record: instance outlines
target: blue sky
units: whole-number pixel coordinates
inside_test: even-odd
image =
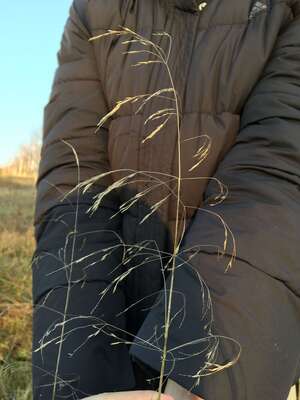
[[[57,62],[56,54],[58,50],[64,25],[66,21],[72,0],[14,0],[14,1],[1,1],[0,48],[0,151],[0,165],[8,162],[17,152],[21,144],[29,142],[33,134],[41,129],[42,123],[43,109],[49,97],[51,85]]]

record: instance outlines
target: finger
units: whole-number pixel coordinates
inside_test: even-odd
[[[145,390],[143,391],[129,391],[123,392],[105,393],[98,395],[89,397],[84,400],[157,400],[158,398],[158,392]],[[173,397],[169,395],[161,394],[161,400],[174,400]]]
[[[176,382],[170,379],[168,379],[167,384],[165,389],[165,393],[170,395],[173,396],[174,400],[205,400],[192,393],[180,385]]]

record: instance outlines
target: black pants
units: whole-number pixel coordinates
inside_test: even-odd
[[[64,327],[65,334],[58,368],[55,395],[55,399],[65,398],[76,399],[81,399],[91,395],[107,392],[130,390],[156,390],[158,385],[158,379],[147,381],[147,379],[157,377],[157,372],[129,357],[127,344],[111,345],[115,340],[109,334],[114,333],[119,336],[121,331],[108,328],[101,329],[104,320],[121,329],[126,329],[125,317],[115,317],[124,302],[123,292],[120,290],[104,299],[91,316],[87,311],[92,311],[99,299],[99,293],[104,287],[104,283],[93,281],[82,284],[74,284],[70,290],[69,307],[67,311]],[[34,400],[47,400],[52,398],[57,364],[64,309],[66,301],[67,287],[61,287],[50,291],[40,299],[35,308],[33,322],[33,380]]]

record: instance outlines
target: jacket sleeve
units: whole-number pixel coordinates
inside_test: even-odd
[[[259,374],[267,381],[277,379],[281,383],[273,382],[278,391],[274,398],[286,387],[286,381],[281,380],[282,366],[278,374],[274,373],[276,366],[285,365],[286,376],[293,375],[299,354],[283,354],[289,345],[299,348],[294,332],[299,335],[299,305],[296,300],[300,293],[299,247],[300,227],[300,17],[299,2],[295,2],[294,19],[281,32],[263,72],[244,105],[241,115],[240,129],[235,143],[219,164],[214,176],[228,187],[228,196],[220,203],[212,207],[210,203],[218,191],[216,183],[211,179],[206,189],[203,208],[198,210],[186,231],[179,256],[187,262],[179,268],[182,262],[176,261],[175,279],[172,312],[173,319],[168,344],[168,358],[166,371],[172,379],[199,395],[203,395],[201,385],[195,386],[197,375],[205,366],[208,353],[213,347],[213,341],[198,341],[211,333],[207,327],[208,317],[203,311],[204,290],[198,279],[200,275],[209,287],[213,301],[216,326],[220,327],[218,334],[240,339],[243,345],[253,333],[250,351],[242,349],[242,357],[245,361],[244,375],[238,383],[245,386],[259,385]],[[165,302],[168,296],[161,296],[160,304],[149,313],[130,350],[133,356],[160,371]],[[233,249],[229,234],[225,258],[217,258],[217,247],[222,251],[224,240],[224,227],[218,217],[213,216],[212,212],[217,213],[227,223],[235,238],[237,254],[231,270],[224,273]],[[226,397],[226,387],[216,383],[216,387],[207,398],[243,398],[243,392],[233,391]],[[284,332],[288,320],[290,326],[298,326],[287,338]],[[277,348],[266,355],[265,349],[269,348],[277,336]],[[252,355],[256,353],[255,368],[252,368]],[[251,384],[251,373],[258,374]],[[272,305],[280,304],[278,310],[272,309]],[[185,315],[183,315],[183,296],[185,300]],[[298,319],[298,325],[290,323]],[[242,381],[246,375],[248,380]]]
[[[88,40],[90,35],[86,21],[87,0],[74,0],[65,27],[58,56],[58,64],[49,101],[44,111],[43,141],[36,190],[36,198],[34,223],[36,243],[32,266],[34,315],[33,320],[33,377],[34,399],[51,399],[57,370],[56,397],[73,397],[80,398],[106,391],[130,389],[134,387],[134,376],[126,345],[111,346],[112,333],[120,337],[127,324],[124,317],[117,317],[118,313],[125,308],[125,298],[121,285],[108,297],[99,302],[100,294],[115,277],[113,270],[119,268],[123,253],[119,237],[121,220],[119,215],[112,219],[112,215],[118,211],[119,201],[115,193],[105,196],[100,206],[92,216],[86,212],[92,204],[94,195],[100,192],[110,184],[110,175],[100,181],[84,194],[76,191],[62,200],[63,196],[81,182],[96,175],[109,171],[107,148],[108,127],[104,126],[95,134],[98,121],[108,112],[101,82],[98,75],[93,46]],[[62,331],[63,344],[60,358],[58,354]],[[69,144],[75,149],[79,160],[79,169],[72,149]]]

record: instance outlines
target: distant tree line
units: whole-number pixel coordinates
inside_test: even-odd
[[[36,177],[40,158],[41,144],[41,134],[36,132],[32,137],[29,143],[23,144],[20,148],[13,160],[7,165],[0,168],[0,174],[3,175],[17,176],[32,177]]]

